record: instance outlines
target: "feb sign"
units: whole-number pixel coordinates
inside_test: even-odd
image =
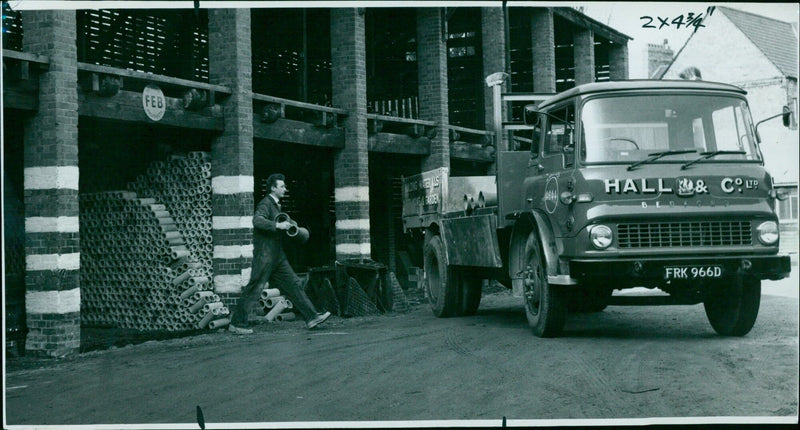
[[[163,118],[166,108],[166,100],[163,93],[158,86],[150,84],[144,88],[142,95],[142,101],[144,110],[148,118],[154,121],[158,121]]]

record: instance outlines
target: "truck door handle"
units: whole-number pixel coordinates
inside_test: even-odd
[[[525,200],[529,203],[533,203],[533,198],[528,198]]]

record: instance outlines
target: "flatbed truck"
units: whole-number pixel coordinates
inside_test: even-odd
[[[744,89],[725,84],[699,81],[625,81],[584,84],[524,107],[524,123],[530,138],[502,140],[511,127],[502,121],[502,104],[513,98],[501,93],[502,73],[486,78],[494,92],[495,128],[497,132],[496,175],[451,177],[446,166],[403,179],[403,230],[423,239],[424,287],[434,314],[440,317],[471,315],[479,308],[484,280],[496,280],[522,299],[528,323],[536,337],[553,337],[563,332],[567,313],[600,311],[610,304],[702,304],[712,327],[720,335],[743,336],[753,328],[759,310],[761,281],[782,279],[790,273],[790,257],[779,254],[780,235],[775,205],[783,196],[764,167],[757,124],[752,121]],[[613,299],[612,292],[636,287],[659,288],[664,295]],[[777,116],[787,125],[791,114],[786,107]]]

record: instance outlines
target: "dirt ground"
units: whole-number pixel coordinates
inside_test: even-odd
[[[504,291],[486,294],[476,317],[436,319],[423,303],[407,313],[365,318],[333,318],[319,330],[307,331],[299,321],[259,325],[252,336],[236,336],[222,331],[90,352],[60,361],[15,359],[6,364],[6,425],[139,425],[196,428],[198,405],[207,428],[299,426],[326,428],[345,425],[394,426],[462,425],[499,428],[505,416],[508,426],[601,423],[627,423],[726,422],[796,423],[798,414],[798,298],[787,293],[797,290],[796,278],[794,284],[766,285],[758,321],[749,335],[740,339],[716,336],[706,319],[702,306],[610,307],[597,314],[570,314],[563,337],[552,339],[535,338],[527,327],[520,301]]]

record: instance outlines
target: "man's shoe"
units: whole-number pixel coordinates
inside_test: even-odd
[[[254,330],[250,329],[237,327],[231,324],[229,324],[228,329],[228,331],[233,333],[236,334],[242,335],[247,334],[252,334]]]
[[[331,314],[329,313],[331,312],[326,312],[324,313],[318,314],[313,318],[309,321],[308,320],[307,325],[308,329],[311,329],[322,323],[326,321]]]

